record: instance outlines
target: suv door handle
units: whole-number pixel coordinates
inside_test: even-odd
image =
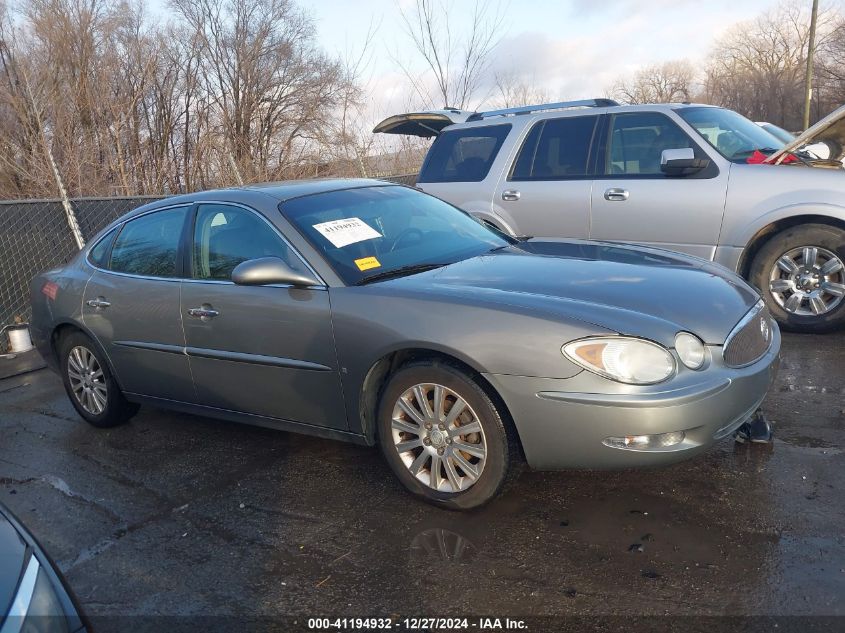
[[[188,314],[193,317],[199,318],[204,321],[207,321],[219,315],[218,311],[213,309],[209,304],[204,304],[198,308],[192,308],[188,310]]]
[[[604,193],[604,198],[609,201],[626,201],[629,197],[629,193],[627,190],[619,188],[609,188]]]
[[[502,200],[507,201],[516,201],[520,199],[520,192],[517,190],[504,190],[501,195]]]
[[[86,302],[88,306],[97,309],[103,309],[109,307],[111,304],[105,298],[100,296],[94,299],[91,299]]]

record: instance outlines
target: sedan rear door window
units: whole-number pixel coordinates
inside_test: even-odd
[[[429,151],[418,178],[417,183],[460,182],[479,182],[485,179],[511,127],[510,124],[489,126],[471,127],[442,133],[437,138]]]
[[[178,276],[178,258],[179,244],[187,212],[187,207],[180,207],[150,213],[127,222],[117,237],[112,248],[110,267],[111,271],[152,277],[169,278]]]

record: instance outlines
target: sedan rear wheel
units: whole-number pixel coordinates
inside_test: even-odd
[[[101,415],[105,409],[108,396],[108,388],[105,382],[103,370],[94,354],[86,347],[80,345],[72,348],[68,354],[67,370],[73,396],[79,404],[91,415]]]
[[[98,427],[110,427],[118,425],[130,419],[138,410],[138,405],[128,402],[123,395],[100,351],[90,338],[80,332],[75,332],[61,339],[60,356],[63,382],[67,393],[75,409],[89,423]]]
[[[403,484],[412,492],[430,502],[452,509],[467,509],[483,505],[497,495],[508,481],[516,476],[520,459],[514,431],[506,416],[474,378],[455,367],[435,361],[421,361],[402,368],[390,378],[381,395],[378,417],[380,445],[387,461]]]

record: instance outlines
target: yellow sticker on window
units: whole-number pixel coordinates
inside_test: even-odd
[[[380,262],[373,256],[363,258],[354,260],[354,262],[360,271],[365,271],[373,268],[377,268],[381,266]]]

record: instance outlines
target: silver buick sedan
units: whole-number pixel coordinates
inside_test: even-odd
[[[62,378],[73,407],[93,426],[106,427],[126,422],[144,404],[368,445],[379,444],[390,467],[410,492],[441,506],[460,510],[479,506],[497,495],[523,462],[537,469],[632,467],[667,463],[694,456],[739,427],[762,402],[776,371],[780,342],[778,329],[754,290],[729,270],[704,260],[650,248],[574,240],[516,240],[486,226],[459,209],[414,189],[371,180],[329,180],[250,186],[174,197],[142,206],[105,228],[70,264],[38,275],[32,282],[33,336],[41,353]]]

